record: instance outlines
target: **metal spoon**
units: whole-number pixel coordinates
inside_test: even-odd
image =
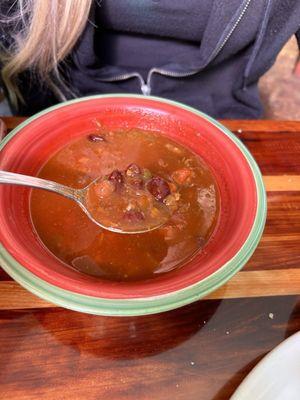
[[[104,229],[115,232],[127,234],[134,234],[148,232],[161,226],[164,222],[161,223],[155,226],[146,226],[145,228],[133,231],[126,230],[121,228],[104,225],[101,221],[96,220],[90,212],[87,206],[86,200],[88,191],[91,186],[103,179],[98,177],[87,186],[81,189],[76,189],[60,184],[56,182],[30,176],[4,171],[0,171],[0,184],[9,184],[27,186],[34,188],[42,189],[57,193],[58,194],[75,201],[92,221],[99,226]]]

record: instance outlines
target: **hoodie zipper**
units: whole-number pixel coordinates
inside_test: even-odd
[[[151,93],[151,85],[150,87],[151,79],[153,73],[158,73],[165,76],[174,77],[188,77],[196,74],[203,68],[207,65],[214,59],[217,57],[236,29],[240,23],[250,4],[252,0],[248,0],[246,3],[239,16],[235,23],[229,32],[226,36],[223,41],[215,50],[212,54],[209,60],[200,70],[198,69],[185,73],[179,73],[168,71],[158,68],[153,68],[149,71],[147,79],[147,86],[149,86]]]
[[[170,71],[155,67],[150,70],[147,76],[146,82],[139,73],[129,73],[113,77],[114,78],[101,79],[101,81],[105,81],[110,82],[130,79],[130,78],[134,77],[138,77],[140,81],[141,85],[141,90],[144,95],[151,95],[151,79],[153,74],[157,73],[161,75],[169,77],[180,78],[192,76],[196,74],[209,64],[212,60],[216,58],[224,47],[240,23],[250,4],[252,0],[247,0],[238,18],[222,42],[214,51],[209,59],[205,65],[200,69],[198,69],[184,73],[178,73]]]
[[[103,78],[99,79],[100,81],[105,82],[110,82],[126,80],[131,78],[136,77],[140,80],[141,88],[142,93],[145,95],[149,95],[151,93],[149,92],[148,94],[148,86],[146,83],[146,82],[140,74],[136,72],[132,73],[123,74],[110,78]]]

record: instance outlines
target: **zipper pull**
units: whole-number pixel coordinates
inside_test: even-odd
[[[150,85],[149,87],[146,83],[143,83],[141,86],[141,90],[143,94],[143,95],[147,96],[150,95],[151,91]]]

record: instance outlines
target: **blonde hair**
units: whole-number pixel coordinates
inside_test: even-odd
[[[16,0],[17,7],[12,16],[7,17],[3,22],[8,24],[15,33],[12,38],[12,45],[7,49],[1,51],[0,56],[3,67],[1,73],[3,82],[5,85],[11,101],[16,108],[19,101],[24,102],[22,95],[18,87],[18,77],[21,72],[28,70],[36,74],[38,79],[46,83],[60,100],[64,100],[65,96],[62,92],[61,88],[68,89],[59,72],[58,65],[70,52],[76,43],[87,22],[92,2],[92,0]],[[17,32],[20,26],[22,26],[21,30]]]

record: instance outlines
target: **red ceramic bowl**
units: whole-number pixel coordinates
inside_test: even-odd
[[[97,118],[110,128],[134,127],[159,131],[188,147],[201,156],[211,168],[216,178],[220,193],[221,207],[219,222],[206,248],[183,267],[155,279],[133,283],[101,281],[74,271],[51,254],[41,243],[34,232],[29,211],[30,188],[2,185],[0,189],[0,213],[1,263],[9,274],[24,286],[41,297],[68,308],[97,314],[120,315],[134,315],[158,312],[181,306],[204,296],[224,283],[245,264],[257,245],[263,230],[266,214],[266,200],[261,175],[251,155],[236,137],[225,128],[209,117],[189,107],[173,102],[152,97],[115,95],[117,96],[94,96],[64,103],[46,110],[27,120],[1,142],[0,169],[34,176],[49,157],[68,142],[93,130],[93,119]]]

